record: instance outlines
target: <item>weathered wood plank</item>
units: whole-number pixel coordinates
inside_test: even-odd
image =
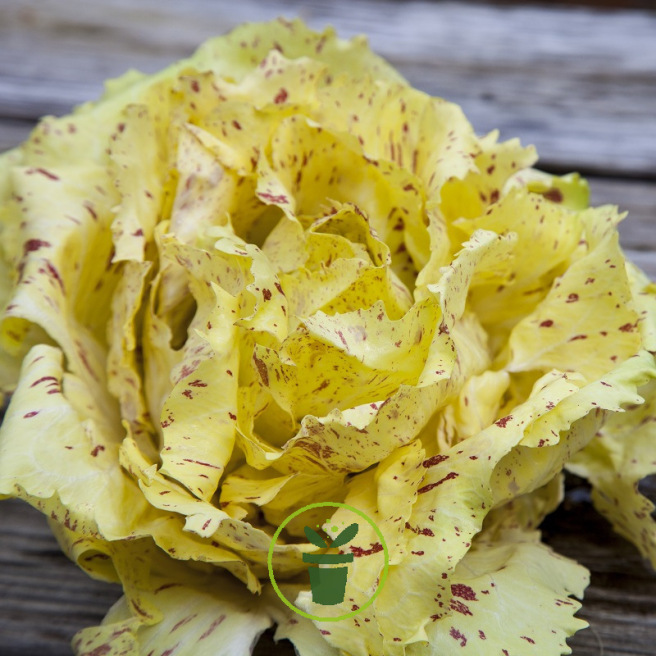
[[[374,49],[391,60],[415,86],[460,103],[479,133],[500,127],[502,139],[519,136],[523,143],[536,143],[544,168],[637,176],[635,180],[601,177],[590,177],[593,204],[611,203],[629,211],[629,217],[619,228],[627,254],[656,279],[656,184],[648,180],[656,177],[656,15],[638,12],[600,13],[538,7],[495,7],[457,3],[393,2],[381,0],[278,0],[217,3],[212,0],[106,0],[100,4],[81,0],[2,0],[0,7],[0,151],[24,140],[34,120],[44,113],[66,113],[72,105],[98,96],[104,79],[133,66],[151,72],[191,52],[198,43],[245,20],[263,20],[279,15],[302,15],[315,28],[332,22],[343,37],[362,32],[369,34]],[[19,502],[0,503],[0,652],[1,656],[71,655],[69,640],[78,629],[98,622],[120,593],[118,587],[91,580],[61,554],[41,515]],[[593,573],[582,614],[593,626],[571,640],[575,656],[646,656],[654,653],[656,576],[630,545],[616,536],[578,491],[545,525],[545,538],[557,551],[583,562]],[[293,650],[285,643],[274,647],[269,635],[256,649],[256,656],[291,656]]]
[[[609,524],[592,508],[587,488],[571,476],[566,500],[557,512],[547,518],[542,527],[544,541],[559,553],[578,561],[591,571],[591,585],[587,590],[580,616],[590,622],[590,628],[579,633],[568,643],[572,646],[574,656],[651,656],[654,652],[654,640],[656,636],[656,617],[654,602],[656,598],[656,574],[635,548],[612,531]]]
[[[375,50],[390,59],[413,84],[427,91],[461,103],[479,133],[499,127],[503,138],[520,136],[525,143],[535,143],[545,162],[591,171],[620,171],[642,176],[656,176],[656,133],[653,109],[656,105],[656,15],[641,11],[605,13],[581,9],[463,5],[458,3],[394,2],[379,0],[336,0],[329,2],[290,0],[243,0],[229,5],[202,0],[180,3],[173,0],[143,0],[137,4],[124,0],[90,3],[83,0],[5,0],[0,8],[0,116],[25,118],[68,111],[73,104],[98,96],[102,81],[132,66],[151,72],[190,52],[205,38],[224,32],[244,20],[264,20],[281,14],[303,16],[315,28],[333,24],[343,36],[366,32]]]
[[[29,135],[35,124],[32,120],[28,121],[7,119],[0,118],[0,153],[14,147],[24,141]]]
[[[45,517],[24,503],[16,501],[0,502],[0,653],[4,656],[33,656],[38,653],[53,656],[71,656],[70,641],[74,633],[85,626],[97,624],[120,595],[120,587],[92,580],[63,555],[49,529]]]
[[[628,216],[619,226],[621,242],[624,248],[639,251],[656,251],[656,184],[628,180],[591,177],[589,181],[591,193],[591,205],[595,206],[609,204],[618,206],[621,211],[628,211]]]
[[[70,639],[77,630],[100,622],[108,608],[120,595],[120,587],[90,579],[62,555],[41,514],[20,501],[5,501],[0,506],[0,641],[2,656],[34,656],[37,652],[54,656],[70,656]],[[545,541],[558,552],[579,561],[592,571],[592,580],[580,615],[590,623],[591,629],[580,632],[569,641],[575,656],[652,656],[656,627],[654,600],[656,596],[656,575],[631,545],[614,534],[608,524],[592,508],[585,492],[579,488],[571,491],[564,505],[546,521],[543,528]],[[269,632],[260,642],[254,656],[292,656],[293,651],[286,641],[275,646]]]

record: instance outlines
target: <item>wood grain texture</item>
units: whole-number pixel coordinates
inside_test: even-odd
[[[106,611],[120,595],[120,587],[90,579],[61,553],[42,515],[22,502],[13,500],[0,503],[0,655],[5,656],[71,656],[70,639],[77,630],[100,622]],[[595,512],[591,505],[587,491],[579,482],[572,482],[565,503],[543,525],[544,540],[558,552],[575,559],[591,570],[591,581],[580,616],[590,622],[590,628],[576,634],[569,642],[575,656],[652,656],[656,629],[654,602],[656,598],[656,575],[631,545],[613,533],[608,523]],[[292,656],[294,652],[287,640],[275,645],[271,630],[262,637],[253,656]]]
[[[68,656],[72,653],[70,643],[73,634],[84,626],[97,624],[120,595],[120,587],[92,580],[64,556],[50,531],[45,517],[25,503],[13,500],[0,502],[0,641],[0,655],[5,656],[36,656],[40,654],[56,656]]]
[[[584,9],[507,6],[501,7],[458,3],[394,2],[379,0],[242,0],[232,3],[203,0],[111,0],[98,4],[84,0],[4,0],[0,5],[0,117],[34,119],[46,113],[64,113],[73,105],[98,96],[105,78],[119,74],[132,67],[151,72],[189,53],[204,39],[226,31],[242,21],[299,15],[318,29],[332,23],[343,37],[366,32],[374,49],[392,62],[417,87],[460,103],[479,133],[499,128],[503,138],[520,135],[525,143],[535,143],[545,163],[589,171],[616,171],[654,179],[656,175],[656,132],[653,119],[656,96],[656,15],[648,12],[615,12],[611,14]]]
[[[479,133],[500,127],[502,138],[518,137],[537,146],[543,168],[554,171],[580,170],[589,174],[593,204],[616,204],[630,215],[620,227],[622,243],[629,256],[656,280],[656,14],[645,12],[602,12],[517,5],[500,7],[449,2],[396,2],[369,0],[287,0],[216,2],[212,0],[106,0],[100,4],[84,0],[0,0],[0,151],[22,142],[40,115],[66,113],[74,104],[98,97],[104,80],[134,66],[150,73],[191,52],[204,38],[224,32],[241,21],[300,15],[316,28],[332,23],[343,36],[366,32],[375,50],[389,59],[417,87],[460,103]],[[89,579],[61,554],[43,516],[20,502],[0,502],[0,656],[71,656],[70,638],[79,629],[99,622],[120,593],[119,587]],[[577,559],[593,571],[582,614],[592,626],[571,639],[574,656],[652,656],[656,650],[656,576],[630,544],[613,534],[608,524],[593,511],[586,490],[572,479],[567,501],[544,525],[545,540],[560,553]],[[288,642],[275,646],[267,633],[255,651],[256,656],[287,656],[294,653]]]

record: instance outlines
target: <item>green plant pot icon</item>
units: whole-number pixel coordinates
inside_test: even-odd
[[[313,602],[324,605],[335,605],[343,602],[345,595],[345,590],[348,572],[348,567],[343,566],[334,568],[326,567],[310,567],[309,572]],[[301,557],[304,562],[320,565],[343,565],[354,561],[354,553],[322,554],[314,554],[306,553]],[[338,535],[332,543],[333,548],[341,546],[353,538],[358,532],[357,524],[351,524]],[[311,528],[306,526],[304,530],[307,537],[315,546],[328,547],[328,543],[315,531]]]
[[[323,568],[314,566],[309,568],[309,572],[313,602],[324,605],[334,605],[343,602],[345,595],[345,590],[347,579],[348,567]]]

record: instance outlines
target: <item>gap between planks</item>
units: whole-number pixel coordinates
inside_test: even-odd
[[[330,2],[291,0],[243,0],[229,5],[208,0],[142,0],[137,3],[120,0],[90,3],[85,0],[4,0],[0,9],[0,116],[21,119],[68,112],[71,106],[99,96],[104,78],[118,75],[131,66],[151,73],[192,52],[205,38],[225,32],[243,21],[300,15],[317,29],[333,23],[341,36],[368,33],[373,49],[388,59],[418,88],[461,104],[479,134],[498,127],[504,140],[521,134],[523,143],[535,143],[544,161],[585,170],[656,178],[656,15],[638,11],[602,12],[582,9],[531,7],[497,7],[479,4],[337,0]]]

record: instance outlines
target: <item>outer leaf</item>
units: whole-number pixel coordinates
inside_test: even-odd
[[[539,534],[514,531],[489,542],[484,533],[456,569],[450,583],[450,600],[437,593],[434,605],[435,612],[426,630],[429,644],[415,643],[406,648],[408,656],[435,656],[452,653],[465,654],[516,654],[542,656],[546,654],[570,654],[571,650],[566,644],[565,639],[588,624],[572,616],[581,607],[570,595],[582,596],[590,578],[586,569],[556,554],[539,542]]]
[[[424,461],[425,473],[407,527],[408,533],[406,557],[391,573],[375,604],[378,623],[384,637],[392,643],[394,636],[405,642],[425,640],[428,610],[435,596],[435,588],[426,588],[423,582],[431,575],[443,597],[448,594],[450,578],[456,566],[470,549],[475,535],[481,530],[484,518],[493,507],[548,482],[560,469],[572,450],[580,449],[592,439],[601,421],[601,408],[618,412],[623,404],[640,402],[635,390],[648,379],[654,366],[653,356],[644,353],[625,362],[611,378],[582,387],[562,377],[555,377],[546,384],[537,385],[530,398],[481,432]],[[412,595],[411,610],[401,615],[395,611],[402,595]],[[539,439],[553,439],[550,429],[563,441],[554,448],[541,449]]]
[[[270,615],[261,601],[225,577],[214,575],[207,578],[205,583],[183,583],[174,578],[154,577],[150,585],[154,602],[162,615],[162,620],[154,625],[140,624],[133,619],[124,597],[116,603],[100,626],[82,630],[73,638],[76,656],[90,656],[98,654],[109,656],[139,656],[151,653],[163,654],[167,652],[187,656],[251,656],[253,646],[262,632],[271,625]]]
[[[274,637],[276,641],[286,638],[293,643],[298,656],[341,656],[339,650],[331,646],[326,640],[324,636],[312,621],[297,614],[282,603],[273,591],[272,586],[266,586],[262,595],[270,600],[268,608],[277,625],[276,633]],[[278,586],[285,598],[293,601],[305,586],[299,584],[283,583]]]
[[[638,485],[642,478],[656,473],[656,384],[653,380],[638,391],[646,402],[629,405],[626,411],[609,416],[595,439],[568,464],[568,469],[589,479],[593,487],[592,499],[599,512],[609,520],[617,532],[635,544],[642,554],[656,567],[656,522],[653,516],[654,504],[640,492]],[[656,369],[651,374],[656,379]]]
[[[566,372],[575,361],[577,370],[590,380],[596,379],[639,350],[641,341],[637,328],[638,316],[633,308],[631,293],[624,265],[624,259],[618,245],[617,232],[601,240],[587,255],[576,261],[554,285],[545,299],[533,313],[524,319],[514,328],[509,341],[511,360],[508,366],[509,371],[544,370],[555,368]]]
[[[529,191],[540,194],[550,201],[564,206],[574,210],[583,210],[589,206],[589,184],[577,173],[572,173],[562,176],[556,176],[534,169],[528,169],[519,172],[512,176],[507,182],[503,192],[507,193],[511,188],[525,186]]]
[[[42,502],[62,522],[89,534],[101,533],[109,539],[124,538],[134,530],[138,518],[146,506],[135,485],[122,474],[118,465],[118,450],[122,435],[115,432],[115,426],[106,421],[90,391],[80,379],[70,374],[65,377],[62,370],[63,355],[58,349],[41,345],[33,348],[24,361],[20,381],[0,429],[0,493],[20,496],[35,505]],[[126,502],[125,509],[114,502],[117,497]]]

